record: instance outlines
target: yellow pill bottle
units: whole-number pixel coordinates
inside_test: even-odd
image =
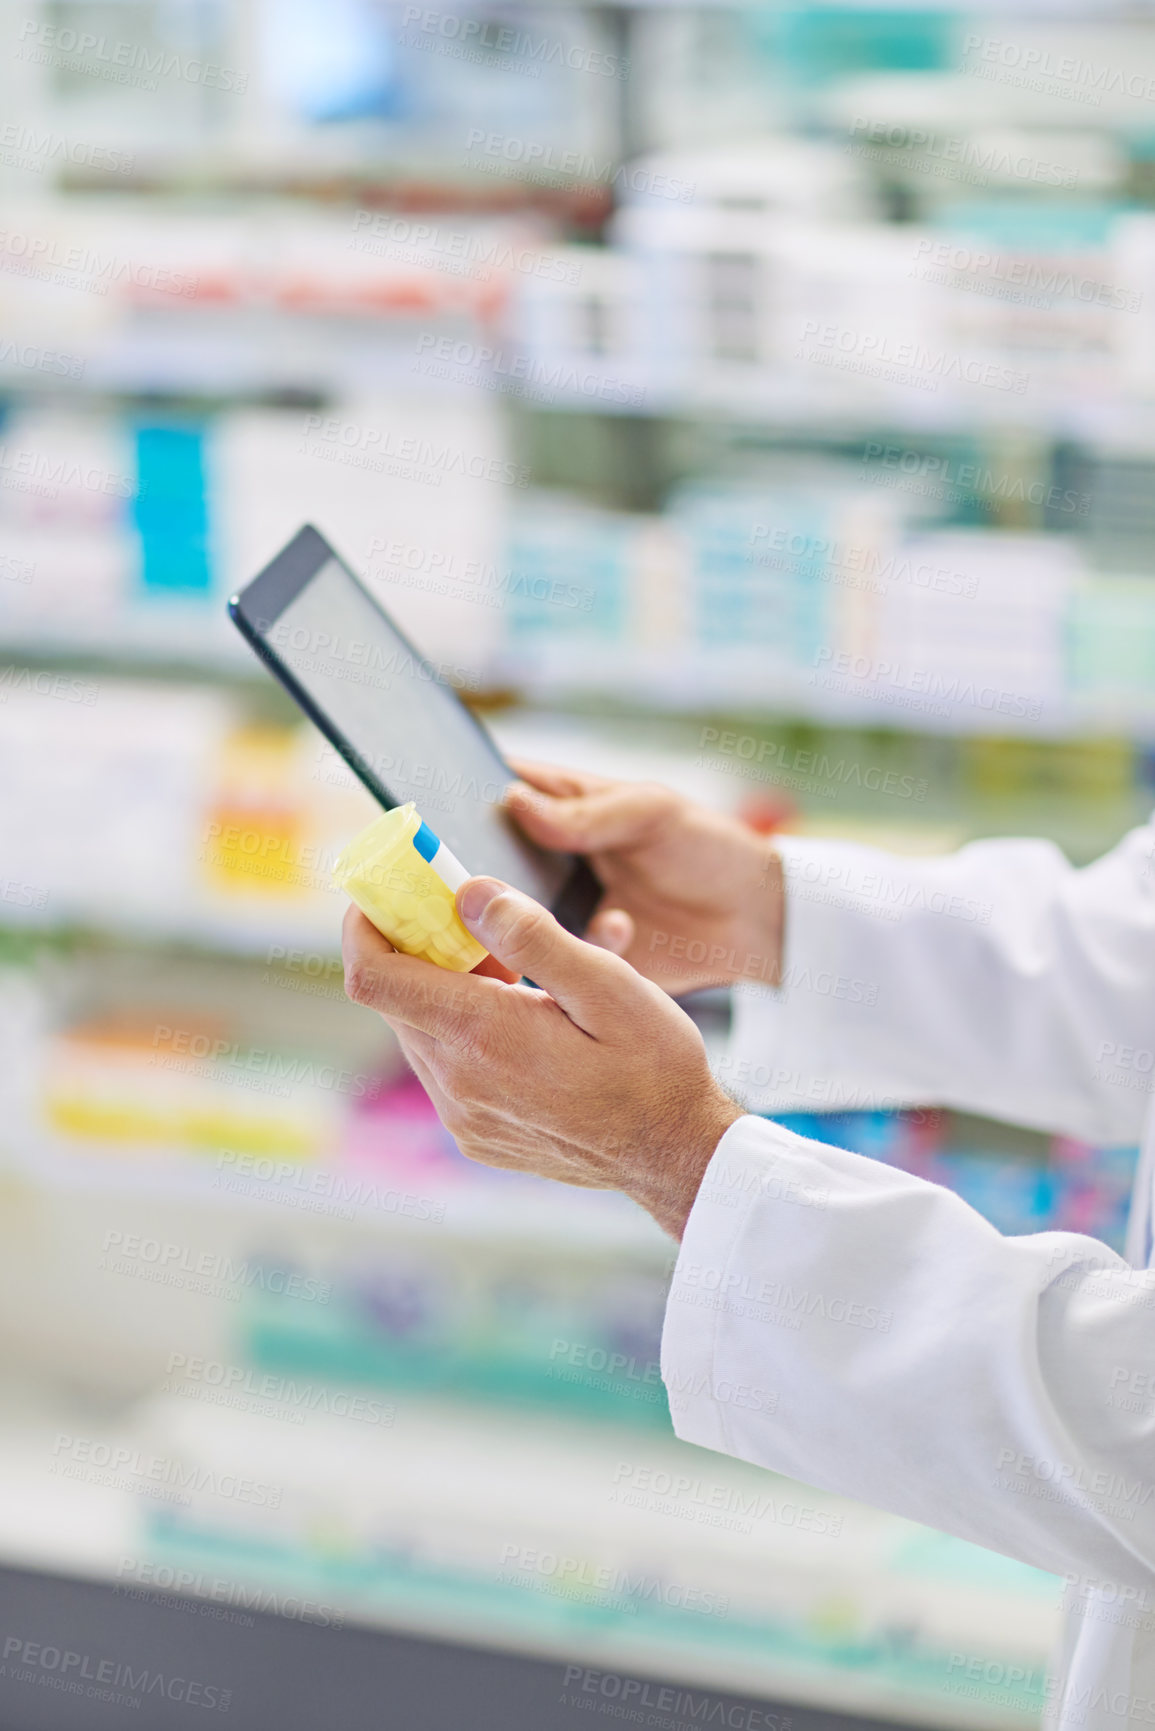
[[[465,928],[456,912],[455,891],[471,875],[422,819],[412,801],[383,814],[350,842],[333,864],[334,882],[397,949],[454,971],[470,971],[489,953]]]

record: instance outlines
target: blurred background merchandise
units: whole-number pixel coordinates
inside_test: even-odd
[[[271,1605],[424,1630],[931,1725],[1027,1725],[1038,1715],[1060,1584],[983,1552],[674,1442],[656,1362],[671,1246],[630,1204],[467,1166],[379,1027],[344,1002],[328,862],[370,813],[368,799],[260,673],[224,620],[223,602],[306,517],[318,523],[510,747],[613,774],[657,776],[752,823],[933,852],[991,833],[1044,833],[1085,862],[1148,813],[1155,775],[1155,20],[1150,6],[1071,1],[992,12],[877,5],[430,7],[307,0],[4,0],[0,148],[0,853],[1,1553],[6,1560]],[[953,1186],[1007,1233],[1070,1226],[1119,1245],[1134,1154],[925,1109],[821,1111],[792,1125]],[[1119,1087],[1151,1087],[1151,1052],[1107,1055]],[[725,1077],[726,1002],[694,1005]],[[438,790],[413,789],[434,824]]]

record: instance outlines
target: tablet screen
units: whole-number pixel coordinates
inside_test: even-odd
[[[511,774],[491,740],[451,689],[449,681],[463,679],[467,670],[433,664],[421,658],[339,560],[330,555],[272,621],[262,622],[264,642],[304,691],[317,712],[357,755],[364,778],[395,805],[413,799],[421,814],[471,874],[493,874],[551,906],[567,874],[568,860],[539,851],[519,835],[499,805]]]

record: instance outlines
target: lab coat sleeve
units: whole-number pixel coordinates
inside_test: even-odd
[[[742,1117],[724,1133],[690,1216],[672,1282],[663,1337],[662,1368],[676,1433],[682,1438],[915,1519],[1048,1570],[1150,1587],[1155,1577],[1155,1273],[1134,1270],[1096,1241],[1064,1232],[1005,1239],[953,1193],[863,1157],[809,1141],[760,1118]]]
[[[1139,827],[1095,864],[1077,871],[1051,843],[1029,840],[977,842],[947,857],[903,858],[856,844],[793,838],[781,839],[786,891],[782,987],[778,991],[744,982],[734,989],[732,1037],[716,1068],[723,1084],[754,1111],[818,1110],[910,1104],[944,1105],[1114,1146],[1137,1142],[1155,1078],[1155,827]]]

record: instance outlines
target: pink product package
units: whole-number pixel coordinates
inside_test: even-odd
[[[418,1079],[410,1074],[358,1102],[347,1126],[343,1157],[348,1164],[395,1178],[421,1179],[427,1187],[457,1187],[507,1181],[519,1175],[467,1161],[439,1120],[434,1107]]]

